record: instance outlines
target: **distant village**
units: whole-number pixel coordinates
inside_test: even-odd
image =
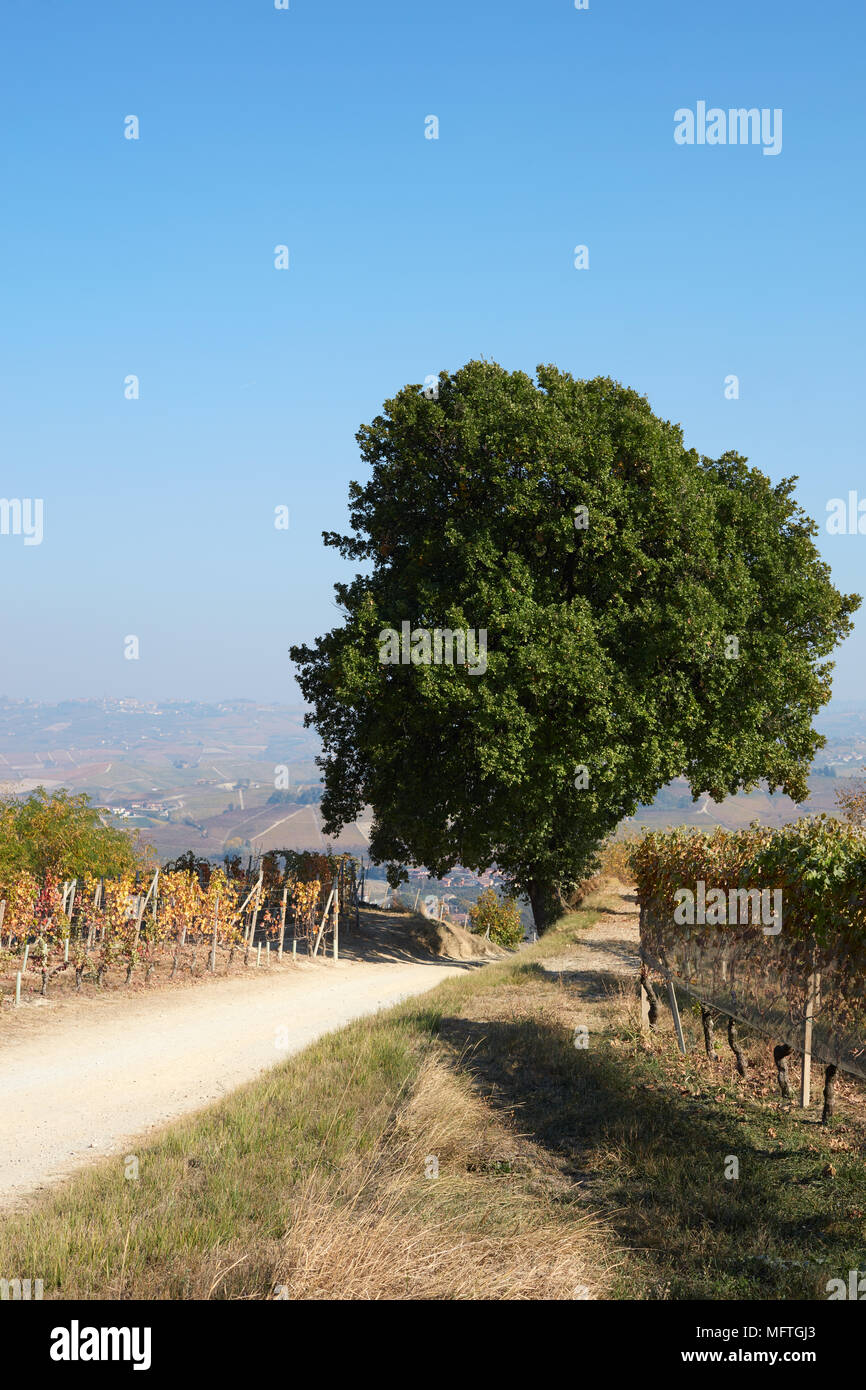
[[[370,866],[366,872],[365,900],[384,906],[400,903],[412,908],[435,898],[435,913],[447,915],[449,919],[463,926],[469,925],[468,906],[475,902],[480,892],[489,888],[505,892],[504,874],[494,868],[478,874],[466,869],[457,868],[441,879],[431,879],[423,868],[408,867],[408,882],[393,890],[386,882],[386,866]]]

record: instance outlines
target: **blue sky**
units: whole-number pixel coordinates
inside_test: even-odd
[[[347,481],[365,476],[353,435],[400,386],[482,355],[525,371],[549,360],[579,376],[609,374],[647,394],[656,412],[683,425],[687,443],[712,456],[734,447],[773,478],[799,474],[799,501],[822,523],[821,548],[841,589],[864,589],[866,536],[825,534],[827,501],[866,488],[863,448],[863,8],[858,3],[682,2],[529,0],[293,0],[287,12],[267,0],[151,0],[146,4],[44,2],[6,8],[0,21],[2,156],[2,496],[45,499],[43,544],[0,535],[0,694],[48,699],[79,695],[297,700],[287,649],[338,621],[330,586],[350,568],[320,543],[322,529],[345,529]],[[703,100],[710,106],[783,109],[783,148],[774,158],[753,146],[677,146],[673,112]],[[863,617],[838,658],[836,696],[862,695],[866,652]],[[290,246],[290,270],[274,270],[275,245]],[[124,636],[139,636],[140,660],[124,660]],[[290,507],[290,530],[274,530],[274,507]],[[573,269],[575,245],[589,246],[590,269]],[[140,377],[140,400],[124,399],[124,378]],[[139,117],[140,140],[124,139],[124,117]],[[724,399],[726,375],[739,376],[740,399]],[[424,139],[426,116],[439,118],[439,140]]]

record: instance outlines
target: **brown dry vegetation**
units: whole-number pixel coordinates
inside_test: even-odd
[[[206,935],[179,948],[170,943],[154,952],[150,969],[141,962],[127,981],[127,963],[123,960],[107,971],[98,986],[92,971],[85,975],[79,989],[72,964],[53,975],[46,995],[52,1004],[59,1003],[68,1013],[80,1002],[114,996],[121,997],[206,985],[217,979],[242,976],[255,971],[293,969],[292,936],[287,932],[283,957],[279,958],[276,940],[259,950],[253,945],[247,954],[243,944],[230,948],[220,944],[217,949],[214,974],[210,973],[210,942]],[[489,941],[468,932],[456,923],[434,921],[408,909],[385,909],[367,905],[359,911],[357,925],[354,912],[341,912],[339,949],[343,960],[389,958],[412,959],[428,955],[439,959],[472,960],[500,959],[507,953]],[[15,1017],[15,976],[21,964],[20,958],[0,950],[0,1022]],[[21,1003],[25,1007],[40,999],[42,980],[36,956],[22,978]],[[297,961],[308,961],[313,945],[313,937],[297,940]],[[329,931],[320,944],[319,960],[333,953],[333,938]]]
[[[275,1253],[276,1284],[289,1298],[396,1299],[567,1299],[599,1295],[599,1241],[589,1214],[564,1224],[555,1208],[555,1192],[546,1190],[552,1179],[530,1145],[519,1141],[439,1058],[428,1057],[421,1067],[410,1098],[367,1160],[329,1180],[318,1170],[303,1187],[290,1231]],[[435,1159],[439,1176],[426,1176]]]
[[[337,1032],[231,1097],[137,1148],[139,1178],[128,1182],[120,1159],[105,1162],[0,1224],[0,1270],[39,1269],[47,1297],[224,1298],[583,1298],[603,1295],[612,1261],[597,1218],[574,1198],[571,1181],[544,1147],[525,1134],[513,1107],[490,1106],[473,1085],[470,1059],[437,1037],[447,1017],[460,1014],[474,994],[507,982],[518,961],[514,957],[440,986],[428,996]],[[438,1160],[438,1177],[428,1176],[430,1158]]]
[[[6,1277],[43,1277],[46,1296],[233,1299],[824,1298],[826,1280],[863,1266],[866,1253],[866,1111],[863,1088],[844,1077],[837,1121],[820,1127],[820,1095],[806,1113],[778,1099],[769,1042],[742,1031],[749,1076],[741,1082],[722,1038],[712,1061],[703,1054],[699,1015],[683,1009],[689,1056],[677,1054],[669,1017],[648,1043],[640,1036],[634,988],[635,901],[608,880],[593,904],[517,955],[444,983],[429,994],[333,1034],[233,1096],[141,1146],[139,1180],[126,1182],[119,1161],[105,1163],[0,1225],[0,1271]],[[740,1180],[725,1180],[725,1161],[731,1153],[740,1159]],[[589,1029],[589,1047],[575,1047],[575,1029]]]

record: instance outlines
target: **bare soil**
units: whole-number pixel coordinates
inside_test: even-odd
[[[133,1137],[210,1103],[331,1030],[429,989],[450,974],[478,967],[496,951],[457,928],[443,928],[407,913],[364,911],[357,931],[342,934],[339,959],[286,957],[281,967],[242,970],[236,963],[232,974],[202,974],[205,952],[200,952],[198,977],[180,976],[170,984],[145,987],[140,982],[92,997],[56,992],[43,1001],[34,995],[18,1009],[4,1008],[0,1021],[0,1207],[14,1204],[104,1154],[135,1151]]]

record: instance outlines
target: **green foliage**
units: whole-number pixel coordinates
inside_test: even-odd
[[[97,876],[116,877],[139,866],[143,858],[136,833],[131,835],[122,829],[104,824],[99,810],[91,805],[86,794],[74,795],[65,790],[48,792],[40,786],[24,800],[11,797],[0,799],[0,873],[4,878],[26,870],[40,877],[49,873],[65,878],[92,874]]]
[[[500,899],[495,890],[489,888],[482,891],[477,900],[469,909],[471,929],[474,933],[488,936],[494,943],[513,950],[524,938],[524,928],[517,902],[513,897]]]
[[[783,890],[785,939],[813,940],[820,946],[837,946],[853,950],[866,945],[866,840],[856,828],[826,816],[807,817],[777,830],[755,825],[744,831],[707,833],[683,827],[667,832],[647,832],[630,855],[640,901],[661,918],[673,919],[676,890],[704,881],[708,888],[770,888]]]
[[[301,805],[316,804],[321,800],[322,792],[321,786],[316,785],[302,789],[295,789],[275,790],[267,799],[266,804],[290,804]]]
[[[184,872],[195,876],[202,887],[207,888],[215,865],[208,858],[197,855],[191,850],[164,863],[163,871],[167,873],[177,873]],[[224,857],[227,874],[230,878],[229,867],[230,855]]]
[[[317,881],[329,888],[338,875],[341,858],[348,858],[336,854],[332,851],[303,851],[283,849],[269,851],[263,856],[262,865],[265,884],[287,882],[308,884]]]
[[[439,878],[458,863],[477,871],[498,864],[515,893],[528,893],[539,928],[547,925],[588,872],[600,842],[679,773],[716,800],[766,781],[800,801],[807,795],[807,771],[823,739],[812,730],[813,715],[830,698],[830,652],[848,632],[860,598],[837,592],[813,542],[818,527],[793,502],[793,478],[774,484],[734,452],[713,461],[685,448],[679,427],[654,416],[645,398],[607,378],[579,381],[551,366],[538,368],[537,379],[475,360],[453,374],[441,373],[436,401],[412,384],[403,388],[357,436],[371,479],[350,489],[352,535],[325,534],[325,542],[366,569],[335,589],[345,623],[291,653],[324,745],[324,833],[334,836],[368,804],[375,811],[369,850],[374,861],[422,865]],[[379,633],[409,620],[413,628],[487,629],[487,672],[473,675],[466,665],[380,664]],[[589,786],[575,786],[577,765],[588,767]],[[574,526],[580,507],[588,508],[588,529]],[[728,659],[730,635],[738,638],[740,659]]]

